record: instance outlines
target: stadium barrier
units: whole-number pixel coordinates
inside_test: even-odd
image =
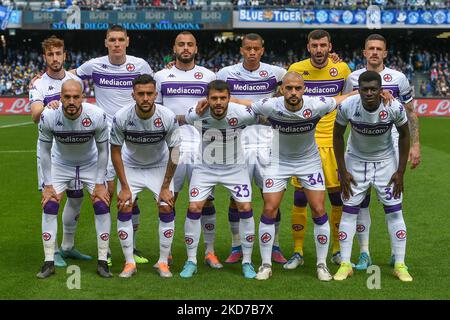
[[[450,99],[428,98],[419,98],[414,100],[414,109],[417,115],[423,117],[450,117]],[[30,108],[29,99],[26,97],[0,97],[0,115],[23,115],[30,114]],[[87,98],[85,101],[92,103],[95,103],[95,98]]]

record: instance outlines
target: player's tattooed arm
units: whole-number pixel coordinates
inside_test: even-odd
[[[346,130],[346,126],[343,126],[335,122],[334,126],[333,135],[333,143],[336,160],[337,162],[342,191],[342,195],[344,200],[348,200],[351,194],[353,197],[353,192],[351,186],[352,182],[355,186],[357,185],[353,178],[351,174],[347,171],[344,156],[345,144],[344,139],[344,135]]]
[[[126,212],[131,212],[132,204],[132,194],[127,181],[126,177],[121,153],[123,147],[119,145],[111,145],[111,159],[118,178],[121,184],[121,190],[117,197],[117,206],[119,211]]]
[[[399,197],[403,191],[403,178],[407,163],[410,144],[410,131],[408,127],[408,123],[406,123],[402,126],[397,128],[399,135],[399,140],[398,144],[399,150],[399,162],[397,171],[393,174],[390,180],[388,185],[394,184],[393,191],[393,197]]]
[[[176,170],[177,165],[179,158],[179,147],[168,148],[170,153],[169,160],[167,164],[166,170],[158,201],[159,204],[162,201],[166,203],[173,208],[174,204],[174,196],[170,188],[170,184],[172,180]]]
[[[411,147],[409,153],[409,160],[411,163],[411,169],[415,168],[420,164],[421,158],[420,148],[419,131],[419,120],[414,110],[413,106],[412,101],[405,105],[406,112],[408,120],[410,136],[411,136]]]

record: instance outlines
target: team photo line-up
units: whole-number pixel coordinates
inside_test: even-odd
[[[145,60],[125,54],[130,40],[122,26],[112,26],[106,34],[107,55],[89,60],[74,70],[64,70],[65,52],[63,40],[52,35],[41,43],[48,71],[33,79],[29,95],[33,122],[38,123],[37,161],[38,183],[42,196],[42,237],[45,259],[37,278],[43,279],[55,274],[55,267],[66,267],[65,258],[88,260],[93,258],[75,249],[74,237],[83,199],[83,188],[88,189],[94,210],[98,252],[97,274],[110,279],[111,253],[109,247],[111,223],[110,206],[113,195],[117,196],[117,231],[126,263],[119,277],[129,278],[137,272],[136,264],[150,263],[135,246],[139,223],[138,193],[146,189],[152,192],[159,210],[159,259],[153,266],[162,278],[173,277],[171,270],[176,200],[186,180],[189,185],[189,203],[184,228],[187,259],[180,274],[181,278],[191,278],[197,271],[197,249],[202,231],[206,248],[204,262],[214,269],[224,268],[214,251],[216,212],[214,205],[214,186],[221,184],[231,193],[228,213],[232,242],[230,253],[224,263],[242,263],[243,277],[265,281],[272,276],[272,262],[283,264],[284,269],[294,269],[304,264],[303,251],[308,203],[312,214],[317,261],[317,278],[322,281],[343,280],[353,274],[353,269],[366,270],[372,263],[369,250],[370,213],[369,208],[371,187],[376,190],[378,200],[383,204],[391,242],[391,263],[394,275],[402,281],[413,281],[405,264],[406,228],[402,212],[403,177],[409,160],[412,170],[420,164],[419,125],[412,106],[412,90],[405,75],[383,64],[388,53],[385,37],[371,33],[362,45],[367,67],[353,72],[333,52],[330,34],[324,30],[314,30],[308,34],[307,47],[310,57],[291,65],[288,70],[261,62],[264,51],[264,40],[258,34],[250,33],[243,36],[240,51],[243,59],[241,63],[225,67],[215,73],[195,63],[197,48],[195,36],[186,30],[178,34],[173,44],[174,61],[155,74]],[[280,205],[289,182],[295,187],[291,219],[294,253],[288,260],[284,257],[279,246]],[[252,206],[252,181],[257,187],[264,203],[257,234]],[[84,79],[93,79],[97,105],[83,102],[83,83]],[[64,191],[67,197],[62,214],[63,234],[61,246],[57,244],[57,218]],[[252,261],[253,244],[258,239],[262,265],[255,271]],[[356,233],[361,253],[356,264],[350,262],[353,240]],[[336,274],[331,275],[326,262],[330,241],[332,245],[331,262],[340,266]],[[331,204],[330,216],[325,212],[325,190]],[[346,144],[343,135],[350,122],[350,135]]]

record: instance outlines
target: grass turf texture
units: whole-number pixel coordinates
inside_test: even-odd
[[[227,265],[221,270],[213,270],[203,264],[204,245],[202,239],[198,251],[198,273],[191,279],[182,279],[179,275],[186,258],[183,227],[187,206],[187,193],[185,188],[178,201],[175,235],[173,246],[174,264],[171,269],[175,276],[170,279],[161,279],[151,267],[158,257],[158,217],[155,204],[148,190],[140,195],[141,223],[138,235],[138,248],[152,261],[148,265],[138,265],[138,274],[130,279],[122,279],[118,277],[124,262],[116,230],[116,215],[115,202],[112,207],[111,247],[113,255],[113,279],[101,279],[96,274],[96,241],[93,210],[86,192],[76,235],[76,248],[94,257],[93,261],[83,262],[68,259],[68,264],[78,265],[81,270],[81,290],[69,290],[65,284],[69,276],[64,268],[57,268],[57,274],[46,280],[39,280],[35,277],[43,262],[43,253],[41,235],[41,217],[40,194],[37,190],[35,150],[37,134],[36,126],[31,124],[14,127],[2,127],[11,124],[29,122],[30,116],[2,116],[0,120],[0,161],[1,165],[0,184],[3,211],[0,217],[0,246],[1,258],[0,271],[3,276],[0,286],[0,299],[259,299],[450,299],[449,282],[445,275],[449,265],[444,256],[450,241],[448,213],[448,184],[450,173],[447,169],[450,158],[450,118],[421,118],[422,165],[414,171],[408,170],[405,179],[406,190],[403,208],[408,231],[408,238],[406,262],[414,279],[413,283],[402,283],[391,275],[392,269],[388,264],[390,256],[390,244],[382,208],[372,193],[371,209],[372,220],[370,249],[374,263],[381,268],[381,290],[369,290],[366,285],[369,274],[362,271],[355,271],[355,275],[346,281],[323,283],[316,278],[312,220],[308,218],[307,233],[305,243],[305,265],[295,270],[285,270],[280,266],[274,264],[273,277],[267,281],[248,280],[241,277],[241,265]],[[225,189],[217,188],[215,205],[217,213],[216,253],[223,262],[230,250],[231,238],[227,217],[228,195]],[[292,254],[293,244],[290,228],[290,214],[294,190],[290,186],[282,204],[282,217],[280,239],[282,250],[287,258]],[[253,207],[258,225],[262,207],[262,200],[256,190]],[[259,246],[255,242],[253,258],[256,269],[260,263]],[[355,238],[353,260],[357,259],[359,249]],[[58,234],[59,244],[62,236],[61,217],[59,219]],[[328,262],[331,272],[335,273],[338,267]]]

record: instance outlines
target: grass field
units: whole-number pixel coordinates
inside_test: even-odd
[[[413,283],[402,283],[391,275],[389,239],[383,211],[373,196],[371,205],[372,219],[371,254],[375,264],[381,268],[381,290],[369,290],[365,284],[370,275],[360,271],[347,281],[323,283],[317,280],[315,272],[315,250],[312,233],[312,220],[308,220],[307,235],[305,243],[305,266],[289,271],[275,264],[273,277],[267,281],[246,280],[241,275],[240,265],[227,265],[223,270],[212,270],[199,263],[198,275],[187,280],[178,277],[187,256],[182,234],[188,197],[184,192],[177,204],[176,232],[173,247],[174,265],[172,269],[174,277],[170,279],[161,279],[150,265],[139,266],[138,274],[129,280],[116,277],[122,268],[123,258],[116,231],[116,209],[112,213],[113,219],[111,245],[113,256],[113,279],[101,279],[96,274],[96,261],[80,262],[69,259],[68,264],[77,264],[81,269],[81,290],[69,290],[65,284],[69,276],[64,269],[57,269],[57,275],[43,281],[35,278],[43,262],[43,252],[41,238],[41,217],[40,194],[37,190],[35,152],[37,129],[28,116],[2,116],[0,120],[0,191],[3,196],[2,205],[0,242],[1,264],[0,299],[228,299],[256,299],[260,300],[295,299],[450,299],[450,291],[448,251],[450,243],[450,204],[448,197],[450,174],[448,167],[450,160],[450,118],[421,118],[422,163],[419,168],[406,174],[406,190],[403,208],[408,231],[407,264],[414,279]],[[138,236],[138,246],[153,262],[158,258],[157,211],[148,191],[140,196],[141,224]],[[223,261],[228,256],[231,239],[227,218],[228,196],[222,187],[216,191],[217,225],[216,252]],[[76,236],[76,245],[81,251],[96,257],[96,244],[93,211],[87,195],[84,202]],[[290,229],[290,208],[292,204],[292,189],[289,189],[283,202],[280,242],[286,257],[292,254],[293,245]],[[261,211],[261,199],[255,191],[254,212],[258,222]],[[255,267],[260,265],[259,247],[256,243],[253,255]],[[200,244],[198,258],[200,263],[204,247]],[[338,267],[329,263],[330,270],[334,273]],[[58,228],[60,241],[62,234],[61,222]],[[354,259],[358,249],[354,244]]]

